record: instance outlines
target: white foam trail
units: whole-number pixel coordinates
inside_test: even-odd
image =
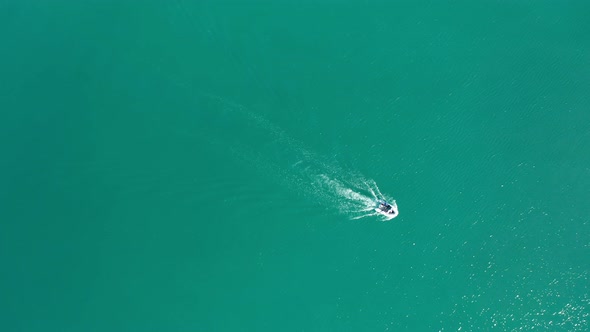
[[[379,214],[375,212],[367,214],[366,214],[354,217],[349,218],[352,220],[356,220],[368,217],[379,216]]]
[[[213,121],[211,128],[206,134],[213,136],[207,141],[214,142],[220,146],[227,146],[224,150],[230,152],[241,161],[246,162],[255,168],[261,171],[267,176],[272,176],[281,183],[292,189],[312,198],[317,202],[327,206],[337,212],[347,214],[354,220],[377,215],[377,213],[365,213],[374,210],[377,199],[385,199],[374,180],[367,180],[358,174],[344,169],[304,148],[302,144],[291,137],[280,128],[261,116],[250,111],[245,107],[222,98],[208,95],[206,99],[215,103],[207,102],[203,116],[205,120]],[[260,146],[246,138],[251,137],[265,143]],[[222,130],[216,128],[217,124]]]
[[[368,186],[367,185],[368,189],[372,195],[375,200],[378,200],[379,199],[373,190],[373,189]]]
[[[372,189],[371,186],[372,185],[375,191],[377,191],[379,197],[383,199],[385,198],[385,195],[382,194],[380,190],[375,181],[371,179],[367,184],[369,187],[369,188],[375,197],[375,194]]]

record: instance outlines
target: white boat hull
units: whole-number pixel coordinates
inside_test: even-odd
[[[385,212],[378,208],[376,208],[375,211],[379,214],[383,216],[388,220],[390,220],[398,216],[400,214],[396,211],[395,213],[389,213]]]

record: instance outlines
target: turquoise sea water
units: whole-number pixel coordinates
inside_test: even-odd
[[[361,1],[150,1],[6,1],[0,4],[0,152],[0,328],[4,331],[433,331],[518,330],[585,331],[590,328],[590,204],[590,40],[589,5],[582,1],[385,2]],[[376,188],[399,204],[400,216],[388,222],[366,215]]]

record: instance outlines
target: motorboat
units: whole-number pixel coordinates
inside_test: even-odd
[[[399,213],[397,205],[395,201],[395,200],[391,203],[386,202],[388,201],[382,200],[378,200],[377,202],[377,206],[374,210],[379,214],[383,215],[387,220],[390,220],[398,216]]]

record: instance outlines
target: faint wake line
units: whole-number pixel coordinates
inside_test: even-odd
[[[204,119],[212,119],[212,130],[207,133],[213,137],[208,141],[216,141],[219,146],[225,145],[230,146],[224,150],[229,151],[241,161],[245,161],[264,173],[272,176],[280,182],[290,188],[313,198],[316,202],[327,205],[340,213],[348,214],[351,219],[359,219],[377,215],[377,212],[367,213],[375,209],[377,200],[386,198],[381,192],[375,181],[371,179],[367,180],[357,173],[345,169],[309,151],[298,141],[289,136],[286,132],[260,115],[251,112],[243,106],[217,96],[206,96],[215,104],[205,103],[210,113],[203,113]],[[243,139],[252,136],[258,138],[265,144],[261,146],[247,145],[248,139]],[[223,135],[223,131],[215,130],[215,124],[219,124],[224,129],[237,129],[241,131],[233,131],[231,135]],[[280,162],[286,157],[292,161],[286,163]],[[217,104],[215,109],[209,109]],[[279,151],[279,157],[274,155]]]

